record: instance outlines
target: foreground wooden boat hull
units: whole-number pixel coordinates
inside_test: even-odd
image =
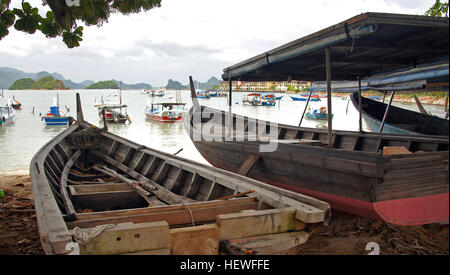
[[[35,206],[42,246],[46,254],[67,254],[73,249],[82,254],[216,254],[220,253],[243,254],[251,253],[264,254],[278,253],[286,248],[267,245],[279,237],[288,241],[289,250],[305,242],[308,238],[307,227],[326,222],[330,216],[330,208],[328,203],[300,194],[281,189],[235,174],[145,147],[105,131],[83,121],[82,113],[78,112],[78,121],[43,146],[32,159],[30,166],[30,175],[35,201]],[[89,234],[84,236],[79,233]]]
[[[432,138],[419,137],[414,138],[398,135],[382,136],[374,134],[339,131],[334,131],[334,149],[327,148],[328,139],[326,130],[279,125],[278,147],[275,152],[262,153],[258,150],[261,142],[244,140],[227,141],[218,137],[214,139],[196,141],[193,137],[199,125],[192,122],[193,109],[185,119],[185,127],[201,155],[215,167],[238,173],[251,156],[256,156],[257,160],[244,175],[286,189],[315,197],[330,203],[333,209],[358,215],[381,219],[398,225],[415,225],[447,221],[449,213],[448,186],[448,137]],[[404,146],[417,154],[384,156],[379,151],[388,146]],[[234,125],[243,125],[247,131],[256,125],[256,120],[233,114]],[[226,113],[210,108],[202,107],[207,113],[224,117]],[[208,123],[207,118],[201,123]]]

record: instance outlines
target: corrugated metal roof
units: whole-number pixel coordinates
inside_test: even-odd
[[[297,80],[316,81],[325,80],[326,76],[325,67],[325,50],[328,46],[331,50],[332,80],[355,80],[359,77],[366,78],[380,73],[407,70],[414,68],[421,64],[430,64],[444,60],[448,63],[449,49],[449,25],[448,18],[440,18],[424,16],[380,13],[364,13],[322,30],[291,42],[224,69],[223,80],[258,81],[282,81]]]

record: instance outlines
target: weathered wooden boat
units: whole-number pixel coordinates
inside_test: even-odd
[[[186,119],[187,130],[198,134],[197,129],[206,125],[211,129],[211,123],[218,129],[226,128],[237,129],[238,140],[226,141],[220,133],[216,139],[206,139],[194,138],[194,143],[203,156],[213,165],[235,172],[244,167],[243,174],[288,189],[311,195],[328,202],[336,209],[360,215],[379,218],[392,223],[403,225],[425,224],[449,220],[448,175],[449,136],[365,133],[361,125],[357,131],[335,131],[331,120],[333,83],[350,81],[356,83],[356,91],[361,94],[364,83],[381,91],[411,90],[424,91],[448,90],[449,30],[448,18],[440,18],[425,16],[368,12],[358,15],[245,60],[223,69],[222,80],[228,81],[229,97],[227,113],[205,107],[197,108],[195,113],[205,113],[201,119],[191,113]],[[276,124],[278,131],[271,131],[273,152],[260,152],[260,146],[264,145],[264,139],[258,136],[270,130],[270,126],[257,127],[254,122],[258,120],[226,114],[232,113],[232,93],[233,81],[289,81],[293,79],[312,82],[326,80],[327,104],[328,117],[326,130]],[[300,119],[300,126],[304,115],[306,107]],[[309,92],[318,91],[307,88]],[[392,155],[394,149],[400,150]],[[431,66],[437,70],[430,71]]]
[[[15,110],[10,106],[8,105],[4,107],[2,105],[0,108],[0,126],[4,126],[12,123],[15,119]]]
[[[215,254],[219,252],[240,254],[253,253],[274,253],[304,243],[308,236],[307,230],[330,219],[330,209],[327,203],[304,195],[274,187],[242,176],[166,153],[145,147],[98,128],[84,121],[81,109],[81,102],[77,93],[77,121],[41,148],[32,159],[30,166],[30,174],[35,202],[35,206],[42,246],[46,254],[65,254],[69,253],[94,254]]]
[[[173,103],[148,103],[144,110],[145,115],[148,119],[166,123],[173,123],[181,120],[185,111],[184,110],[185,103]]]
[[[395,135],[334,130],[332,134],[332,149],[329,145],[327,129],[306,128],[273,123],[277,132],[271,142],[277,145],[274,152],[260,152],[260,146],[268,142],[256,133],[263,132],[263,138],[267,138],[266,132],[269,126],[269,122],[233,114],[231,119],[229,113],[208,107],[202,106],[197,118],[194,118],[194,106],[184,119],[184,126],[201,155],[214,166],[293,191],[312,196],[330,203],[333,209],[358,215],[384,220],[391,223],[402,225],[414,225],[447,221],[449,213],[449,182],[448,175],[449,141],[448,136],[438,136],[434,137]],[[403,146],[410,153],[389,155],[388,151]],[[223,129],[222,133],[217,133],[206,136],[210,131],[200,132],[205,125],[210,129]],[[230,137],[225,133],[231,124],[232,133]]]
[[[107,123],[122,123],[131,122],[128,114],[126,108],[127,110],[127,105],[124,104],[120,105],[116,105],[114,104],[110,105],[106,104],[101,107],[98,107],[98,111],[99,117],[103,119],[103,112],[105,113],[104,118],[105,119]],[[124,108],[126,113],[122,113],[122,108]]]
[[[445,119],[408,110],[391,105],[382,130],[383,133],[406,134],[438,135],[447,136],[449,135],[449,121]],[[363,118],[365,123],[365,130],[372,132],[378,132],[382,124],[383,118],[388,105],[382,102],[363,97],[361,97],[362,103],[361,109]],[[359,111],[359,104],[358,93],[354,93],[350,95],[350,99],[354,107]]]

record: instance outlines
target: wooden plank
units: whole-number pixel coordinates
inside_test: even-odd
[[[95,156],[100,158],[100,159],[104,160],[115,167],[126,173],[130,176],[134,178],[146,186],[151,188],[145,188],[154,194],[162,200],[169,204],[193,202],[194,200],[178,195],[174,193],[153,181],[140,174],[119,162],[95,150],[91,150],[90,153]]]
[[[250,171],[256,163],[261,157],[260,155],[250,154],[249,154],[246,159],[243,163],[239,169],[237,173],[241,175],[242,175],[246,176]]]
[[[103,183],[101,184],[86,184],[73,186],[69,186],[70,190],[73,190],[72,195],[79,194],[85,194],[92,193],[105,192],[118,191],[133,190],[128,184],[124,183]]]
[[[95,255],[104,255],[121,254],[158,249],[166,249],[170,247],[170,233],[168,223],[164,221],[159,221],[155,222],[143,223],[138,224],[128,223],[117,224],[114,228],[108,229],[104,231],[85,245],[80,245],[80,254]],[[88,228],[86,229],[82,229],[82,232],[89,232],[93,228]]]
[[[286,254],[292,249],[306,242],[309,236],[308,232],[302,231],[296,231],[285,233],[273,234],[251,237],[222,241],[221,243],[221,251],[228,254],[247,255],[251,254],[254,255],[263,255]]]
[[[263,210],[240,213],[226,214],[217,216],[217,221],[215,222],[219,225],[220,233],[220,240],[227,240],[261,235],[278,233],[301,230],[305,229],[306,224],[296,219],[296,209],[292,208],[286,208],[282,209],[277,209]]]
[[[385,146],[383,149],[383,156],[397,155],[408,154],[413,154],[409,150],[402,146]]]
[[[171,238],[171,254],[176,255],[217,255],[219,248],[219,227],[215,224],[210,224],[206,225],[202,225],[198,226],[173,229],[170,230]]]
[[[63,170],[60,180],[60,193],[65,207],[67,220],[71,220],[75,219],[75,215],[76,211],[73,205],[70,197],[67,190],[67,180],[69,173],[70,170],[72,166],[78,159],[81,155],[81,150],[77,150],[71,157],[66,164]]]
[[[123,216],[141,215],[144,214],[158,213],[174,211],[181,210],[186,210],[188,206],[191,210],[196,209],[212,207],[230,207],[228,208],[236,207],[241,204],[255,203],[258,201],[253,196],[248,198],[241,198],[230,200],[223,201],[219,200],[200,202],[188,203],[184,205],[180,204],[172,205],[161,206],[150,208],[133,209],[108,211],[96,213],[77,213],[77,220],[90,220]]]
[[[256,209],[257,205],[257,201],[236,203],[233,205],[221,205],[208,207],[194,208],[183,206],[175,210],[159,211],[150,211],[146,214],[128,215],[99,218],[84,220],[80,219],[66,224],[70,228],[78,227],[82,228],[87,227],[92,227],[103,224],[116,224],[126,222],[142,223],[156,221],[167,221],[171,226],[178,225],[192,225],[192,218],[195,224],[215,221],[217,216],[222,214],[235,213],[243,210]],[[148,208],[147,210],[152,210],[152,208]]]

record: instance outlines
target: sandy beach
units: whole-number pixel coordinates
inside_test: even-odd
[[[416,255],[449,255],[449,230],[448,225],[440,224],[407,227],[397,226],[380,221],[334,212],[329,225],[309,229],[310,237],[306,243],[291,250],[287,254],[312,255],[365,255],[375,251],[368,248],[368,243],[377,243],[380,255],[397,255],[401,254]],[[30,179],[26,169],[7,172],[0,175],[0,189],[4,190],[6,196],[0,199],[0,255],[23,255],[27,254],[36,255],[45,254],[41,247],[34,206],[33,196]]]

